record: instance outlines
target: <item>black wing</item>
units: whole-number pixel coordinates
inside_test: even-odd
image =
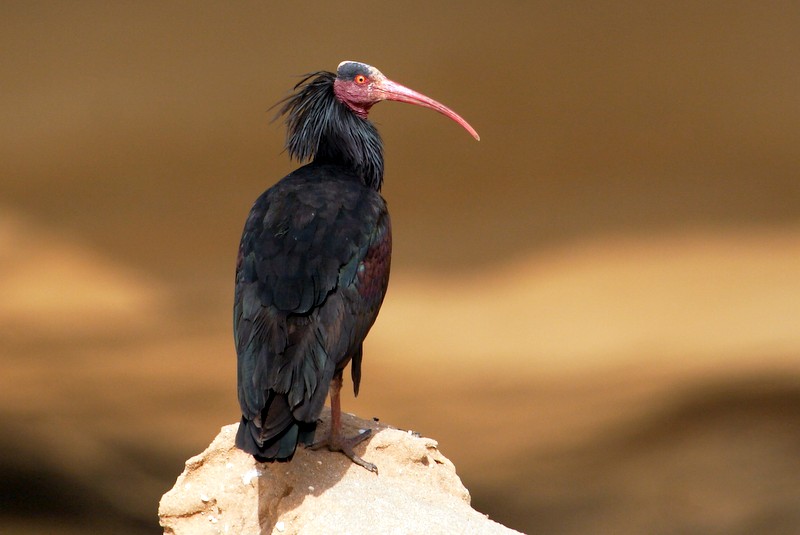
[[[376,317],[388,283],[391,242],[390,225],[385,203],[378,193],[361,185],[355,176],[337,166],[310,164],[294,172],[263,194],[255,203],[245,226],[238,257],[234,309],[234,330],[238,359],[238,390],[243,419],[250,428],[245,433],[255,444],[245,450],[265,458],[290,456],[302,432],[297,429],[303,422],[314,423],[322,409],[333,374],[354,358],[353,376],[357,387],[362,342]]]

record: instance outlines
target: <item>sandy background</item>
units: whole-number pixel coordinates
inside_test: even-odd
[[[385,195],[392,211],[395,241],[393,276],[383,310],[366,346],[361,397],[345,399],[345,410],[431,435],[455,463],[479,510],[518,530],[545,533],[793,533],[800,529],[800,58],[800,10],[791,3],[600,2],[582,6],[553,2],[441,2],[369,3],[348,1],[328,4],[206,3],[3,3],[0,10],[0,524],[14,533],[159,533],[155,508],[188,457],[202,450],[222,426],[238,419],[230,312],[235,253],[245,216],[254,198],[295,166],[281,153],[284,130],[268,110],[304,72],[335,68],[341,59],[358,59],[454,108],[482,134],[479,143],[438,114],[394,103],[379,104],[372,112],[386,143]]]

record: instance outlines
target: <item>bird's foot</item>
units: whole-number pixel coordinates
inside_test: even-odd
[[[377,466],[364,460],[353,452],[353,447],[365,440],[371,435],[372,429],[367,429],[352,437],[348,438],[333,437],[332,434],[308,447],[310,450],[317,450],[325,447],[330,451],[337,451],[342,453],[353,462],[366,469],[377,474],[378,470]]]

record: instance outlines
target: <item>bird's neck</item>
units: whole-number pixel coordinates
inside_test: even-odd
[[[375,126],[365,118],[358,116],[336,96],[333,87],[334,73],[322,72],[311,76],[296,86],[296,92],[285,100],[281,113],[286,116],[287,134],[286,148],[290,156],[300,161],[310,160],[321,163],[331,163],[351,168],[361,179],[365,186],[380,191],[382,185],[384,164],[382,140]]]
[[[351,167],[362,179],[365,186],[380,191],[383,180],[384,162],[382,141],[378,132],[374,125],[369,121],[356,116],[347,109],[327,130],[321,137],[314,160],[323,163],[335,163]],[[344,107],[342,103],[336,102],[339,106]]]

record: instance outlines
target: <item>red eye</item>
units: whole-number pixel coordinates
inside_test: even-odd
[[[359,84],[363,84],[366,83],[367,79],[364,75],[360,74],[358,75],[356,75],[354,79],[355,83]]]

